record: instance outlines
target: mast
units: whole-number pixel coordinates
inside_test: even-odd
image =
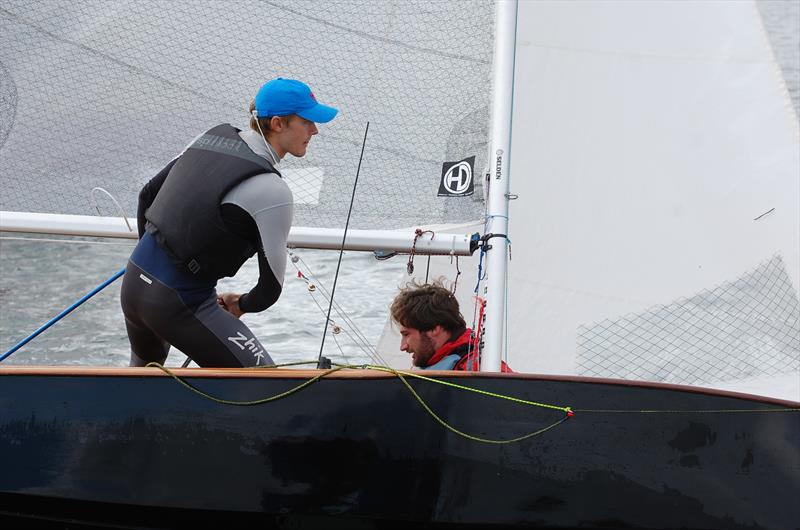
[[[506,279],[507,274],[509,177],[512,107],[514,83],[514,59],[516,35],[517,0],[499,0],[496,5],[496,32],[494,60],[492,106],[492,136],[489,156],[490,168],[488,182],[489,190],[486,227],[486,233],[495,235],[486,241],[491,247],[487,253],[487,268],[488,272],[485,338],[485,348],[482,355],[481,371],[500,372],[505,332],[505,312],[507,292]]]

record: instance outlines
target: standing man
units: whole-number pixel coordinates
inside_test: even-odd
[[[392,303],[390,310],[392,319],[399,324],[401,337],[400,349],[412,354],[412,365],[426,370],[477,370],[479,366],[479,350],[478,337],[473,337],[460,312],[458,302],[455,295],[441,285],[435,284],[410,285],[400,291]],[[501,372],[512,372],[507,364],[502,361]]]
[[[237,367],[275,364],[263,346],[239,317],[244,313],[261,311],[276,303],[281,293],[286,264],[286,245],[293,214],[293,195],[277,169],[280,160],[288,153],[296,157],[305,156],[311,138],[318,133],[316,123],[330,122],[339,110],[318,103],[309,87],[300,81],[278,78],[263,84],[251,105],[250,129],[244,132],[228,124],[220,124],[197,137],[189,146],[144,186],[139,195],[137,218],[140,239],[128,262],[121,291],[121,302],[132,351],[130,366],[142,366],[150,362],[165,362],[171,344],[204,367]],[[258,254],[259,278],[257,283],[247,294],[215,293],[218,279],[233,276],[252,255]]]

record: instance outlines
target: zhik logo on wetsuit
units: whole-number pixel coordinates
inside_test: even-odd
[[[438,192],[438,196],[467,196],[472,195],[474,191],[473,174],[474,163],[475,157],[473,156],[457,162],[444,162],[442,168],[442,175]]]
[[[247,349],[252,352],[256,361],[255,365],[260,365],[262,360],[264,359],[263,353],[263,349],[257,346],[254,337],[249,338],[240,332],[237,331],[237,337],[228,337],[227,339],[233,343],[242,350]]]

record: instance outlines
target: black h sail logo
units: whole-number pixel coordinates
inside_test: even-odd
[[[444,162],[442,168],[442,174],[438,194],[439,197],[466,196],[472,195],[474,191],[474,183],[473,178],[475,157],[473,156],[457,162]]]

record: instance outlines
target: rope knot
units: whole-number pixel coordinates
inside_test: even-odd
[[[413,274],[414,270],[414,266],[413,262],[416,251],[416,247],[417,241],[420,237],[426,233],[430,233],[433,240],[435,233],[431,230],[423,230],[418,227],[415,231],[415,236],[413,240],[412,245],[411,251],[409,255],[409,259],[407,263],[407,271],[409,276]]]

